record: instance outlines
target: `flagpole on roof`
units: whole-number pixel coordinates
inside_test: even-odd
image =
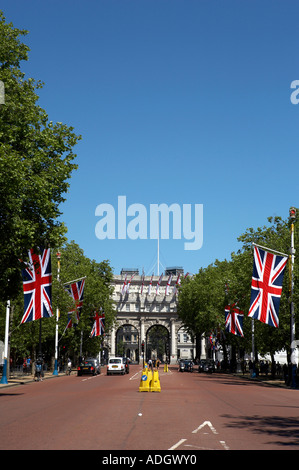
[[[159,234],[160,236],[159,231],[160,233],[159,224],[159,213],[157,213],[158,219],[158,232],[157,249],[157,274],[159,277],[159,263],[160,265],[159,256]]]
[[[56,313],[56,321],[55,340],[55,359],[53,375],[56,376],[58,375],[58,330],[59,312],[59,308],[57,304]],[[60,274],[60,260],[61,254],[58,250],[57,255],[57,279],[59,282]]]

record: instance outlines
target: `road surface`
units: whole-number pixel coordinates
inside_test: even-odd
[[[35,383],[0,389],[0,449],[53,450],[154,450],[193,452],[204,450],[299,450],[299,390],[265,386],[243,378],[222,374],[181,373],[175,368],[170,368],[169,372],[159,371],[161,392],[140,392],[141,366],[131,365],[129,374],[124,376],[107,376],[103,367],[101,375],[93,377],[61,376]]]

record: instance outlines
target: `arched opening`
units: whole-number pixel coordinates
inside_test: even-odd
[[[116,337],[115,352],[117,356],[126,357],[132,362],[139,362],[139,336],[138,331],[133,325],[129,324],[124,324],[118,329],[116,333]]]
[[[146,337],[146,349],[145,354],[146,360],[150,359],[155,360],[159,359],[160,362],[165,362],[169,363],[170,356],[170,337],[168,329],[164,326],[160,325],[154,325],[147,330]]]

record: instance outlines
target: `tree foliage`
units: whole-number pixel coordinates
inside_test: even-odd
[[[250,352],[252,337],[252,319],[248,317],[250,302],[252,269],[253,265],[253,255],[252,242],[273,250],[288,254],[290,250],[290,224],[288,220],[283,220],[279,217],[270,218],[267,225],[256,229],[250,228],[237,239],[244,245],[237,253],[232,253],[230,261],[217,261],[206,268],[202,269],[191,279],[184,280],[180,289],[178,305],[178,313],[185,326],[192,335],[208,335],[213,331],[218,334],[223,346],[229,344]],[[263,355],[268,353],[272,355],[276,352],[284,348],[288,351],[290,346],[290,286],[288,269],[292,266],[289,260],[284,278],[279,314],[279,328],[275,328],[254,320],[254,337],[256,351]],[[224,308],[226,304],[232,304],[236,302],[244,313],[244,339],[228,333],[219,336],[219,332],[224,330],[225,319]],[[297,284],[299,274],[298,263],[295,262],[294,271],[294,299],[296,317],[298,321],[298,308],[299,302]],[[299,226],[295,223],[295,247],[297,254],[299,251]]]
[[[56,308],[60,310],[59,327],[60,341],[59,346],[70,353],[77,354],[82,341],[83,351],[91,353],[100,351],[101,343],[99,338],[89,339],[93,321],[94,312],[101,307],[105,310],[107,330],[114,321],[114,310],[111,298],[111,287],[112,271],[108,261],[98,263],[85,257],[83,251],[73,242],[67,243],[65,226],[61,219],[61,206],[65,199],[72,173],[77,168],[73,149],[81,137],[76,135],[73,128],[60,122],[54,123],[50,121],[46,111],[38,105],[38,92],[44,84],[32,78],[26,78],[21,69],[21,63],[29,59],[29,47],[21,41],[28,32],[17,28],[11,23],[7,23],[4,14],[0,10],[0,77],[5,89],[5,103],[0,106],[0,249],[1,256],[0,271],[1,292],[0,297],[0,321],[1,337],[4,337],[5,301],[11,299],[10,345],[13,355],[20,356],[34,353],[39,344],[40,324],[43,353],[46,357],[53,356],[55,344]],[[20,325],[23,314],[23,297],[20,259],[26,260],[29,248],[52,247],[52,271],[53,275],[52,302],[54,317]],[[68,311],[74,307],[70,297],[63,288],[63,283],[86,275],[85,299],[79,326],[64,333]],[[60,279],[57,281],[57,263],[55,259],[56,247],[61,247],[61,266]]]
[[[24,258],[30,248],[59,245],[63,243],[66,230],[63,223],[58,218],[61,214],[59,207],[69,186],[68,181],[73,170],[77,168],[73,149],[80,137],[74,133],[73,128],[59,122],[55,123],[49,121],[47,113],[38,104],[37,92],[44,84],[31,78],[26,79],[20,68],[21,61],[28,60],[29,48],[19,39],[28,32],[17,28],[10,23],[6,23],[4,15],[0,12],[0,79],[5,85],[5,103],[0,108],[0,197],[1,201],[0,214],[0,250],[1,254],[0,273],[1,288],[0,300],[16,298],[20,285],[19,266],[19,258]]]

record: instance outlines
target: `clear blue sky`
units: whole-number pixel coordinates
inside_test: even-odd
[[[95,234],[97,204],[108,203],[117,209],[118,196],[126,195],[128,205],[135,203],[143,204],[149,211],[149,204],[203,204],[203,247],[196,251],[184,251],[184,240],[160,240],[160,269],[177,265],[192,273],[218,259],[228,259],[240,246],[236,239],[249,227],[257,228],[267,223],[267,217],[278,215],[286,219],[290,205],[298,206],[298,166],[299,106],[290,102],[290,83],[299,78],[299,2],[291,0],[154,0],[59,0],[44,1],[2,0],[1,7],[7,19],[17,27],[30,30],[24,41],[31,49],[29,60],[22,68],[26,75],[45,81],[44,89],[40,91],[40,105],[49,113],[49,119],[71,125],[83,138],[76,148],[79,169],[73,174],[66,203],[61,207],[69,238],[79,244],[87,256],[98,261],[109,259],[116,274],[123,267],[136,267],[150,275],[157,257],[157,240],[98,240]]]

